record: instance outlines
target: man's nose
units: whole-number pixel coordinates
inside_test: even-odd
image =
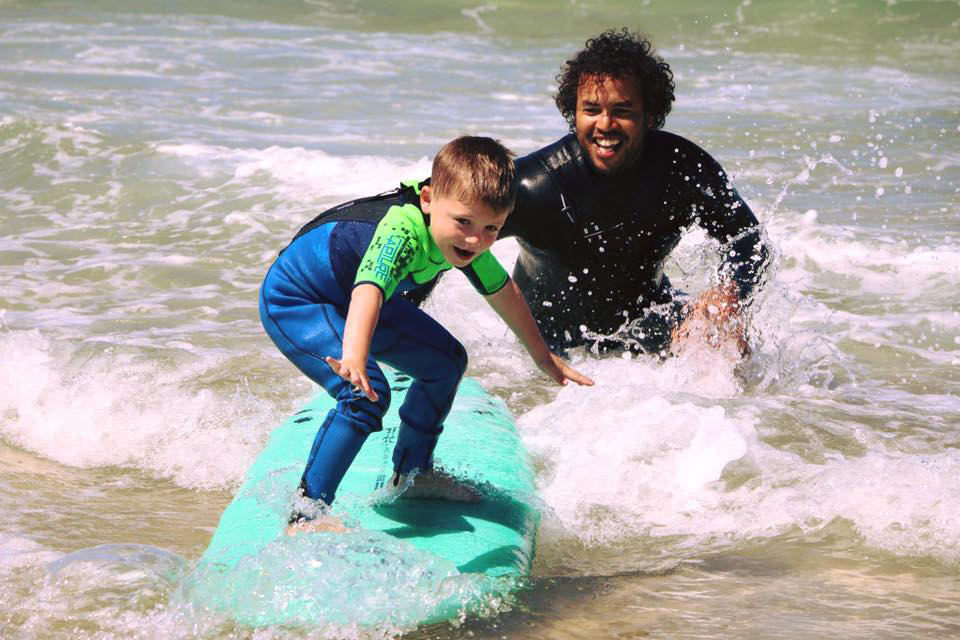
[[[614,120],[611,113],[603,110],[599,116],[597,122],[597,128],[604,130],[608,130],[614,127]]]

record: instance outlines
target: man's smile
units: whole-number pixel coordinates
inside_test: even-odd
[[[622,136],[596,135],[592,137],[592,141],[598,148],[597,155],[601,157],[613,157],[622,145],[623,140]]]

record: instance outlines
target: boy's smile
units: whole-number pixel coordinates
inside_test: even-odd
[[[488,205],[480,203],[467,204],[446,195],[437,196],[429,186],[424,186],[421,190],[421,210],[430,216],[429,230],[434,241],[446,260],[456,267],[464,267],[492,245],[506,219],[508,212],[497,212]]]

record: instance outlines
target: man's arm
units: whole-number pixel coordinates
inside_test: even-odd
[[[720,242],[722,250],[722,260],[719,271],[721,282],[735,285],[738,299],[742,302],[747,300],[760,284],[769,260],[769,251],[766,245],[761,226],[753,212],[731,183],[726,173],[717,161],[699,147],[691,143],[689,171],[694,177],[694,201],[699,223],[711,237]]]
[[[567,380],[571,380],[581,385],[592,386],[593,381],[570,367],[560,358],[550,352],[539,331],[527,304],[515,283],[510,279],[500,290],[493,294],[485,297],[488,302],[518,338],[539,368],[546,374],[560,384],[565,385]]]
[[[704,325],[712,328],[713,337],[708,341],[716,346],[719,341],[732,340],[741,354],[747,354],[745,306],[753,293],[761,284],[769,259],[769,254],[759,221],[731,183],[726,173],[717,161],[693,143],[689,143],[687,173],[693,177],[693,209],[696,213],[696,222],[721,244],[722,260],[719,269],[719,284],[708,289],[690,306],[684,322],[674,330],[674,343],[678,348],[694,334],[701,332]]]

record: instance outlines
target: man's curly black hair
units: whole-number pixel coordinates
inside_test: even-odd
[[[638,34],[631,33],[625,27],[620,30],[608,30],[586,41],[585,46],[573,59],[568,60],[556,79],[559,86],[555,99],[558,109],[569,124],[571,132],[575,131],[577,92],[584,75],[608,76],[617,78],[636,77],[642,95],[644,111],[651,119],[653,130],[662,128],[675,100],[673,74],[668,64],[652,53],[653,49],[650,41]]]

